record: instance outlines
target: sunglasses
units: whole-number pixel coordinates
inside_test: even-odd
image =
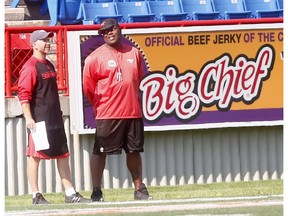
[[[113,26],[105,30],[102,30],[102,35],[105,35],[112,31],[117,30],[118,26],[114,25]]]

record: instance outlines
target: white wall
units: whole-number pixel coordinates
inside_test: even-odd
[[[283,179],[283,126],[268,126],[266,127],[228,128],[176,131],[154,132],[145,132],[145,151],[142,155],[144,183],[150,186],[157,186],[209,183],[216,182],[249,181],[275,179]],[[26,137],[25,120],[21,117],[5,118],[5,195],[21,195],[31,193],[26,175],[26,159],[25,155]],[[92,189],[89,160],[93,145],[94,135],[68,135],[68,142],[71,154],[70,161],[74,183],[78,191],[88,191]],[[132,182],[126,167],[125,152],[118,156],[108,156],[103,181],[103,188],[126,188],[132,186]],[[43,193],[59,192],[63,190],[54,160],[42,161],[40,169],[40,188]],[[65,116],[65,133],[70,134],[69,117]]]

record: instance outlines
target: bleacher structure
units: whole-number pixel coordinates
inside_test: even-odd
[[[262,18],[283,17],[283,0],[25,0],[25,2],[36,3],[41,3],[40,13],[49,13],[51,21],[49,25],[55,25],[59,23],[63,25],[76,24],[98,24],[105,18],[116,18],[120,22],[128,23],[139,22],[165,22],[174,21],[197,20],[233,19],[254,18]],[[16,8],[20,0],[11,0],[10,8]]]

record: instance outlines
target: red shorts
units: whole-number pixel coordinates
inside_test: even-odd
[[[62,129],[51,130],[47,130],[47,135],[48,141],[50,145],[50,148],[46,150],[36,151],[32,135],[29,131],[28,133],[28,145],[26,151],[26,156],[37,157],[37,158],[46,159],[56,159],[68,157],[70,156],[67,144],[67,140],[64,128],[60,128]]]
[[[99,155],[102,154],[121,154],[123,148],[126,153],[133,152],[143,152],[144,140],[144,126],[143,121],[140,117],[135,119],[104,119],[96,120],[96,124],[95,141],[94,145],[93,154]]]

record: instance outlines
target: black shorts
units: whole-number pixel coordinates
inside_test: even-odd
[[[121,154],[123,148],[126,153],[133,152],[143,152],[144,138],[144,126],[142,118],[137,118],[135,119],[114,119],[96,120],[96,124],[95,141],[94,145],[93,154],[97,155],[104,154]]]

